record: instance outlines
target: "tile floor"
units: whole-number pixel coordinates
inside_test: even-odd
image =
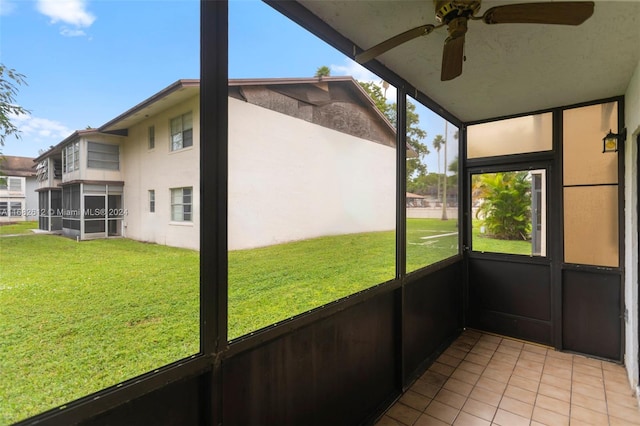
[[[517,426],[522,425],[547,425],[551,426],[574,425],[640,425],[640,411],[627,379],[626,371],[621,365],[561,352],[542,346],[467,329],[383,416],[375,426],[399,426],[454,425],[458,426],[485,425]]]

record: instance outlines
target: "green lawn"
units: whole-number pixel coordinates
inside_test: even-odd
[[[532,249],[531,241],[517,240],[501,240],[492,238],[480,233],[481,222],[474,219],[472,233],[473,238],[472,245],[473,251],[509,254],[526,255],[530,257]]]
[[[198,352],[199,326],[199,252],[120,239],[78,242],[57,236],[0,237],[0,401],[0,424],[12,422],[64,403]],[[391,231],[318,238],[257,249],[229,252],[229,338],[237,337],[393,278],[395,273],[395,233]],[[408,224],[407,269],[412,270],[436,262],[457,253],[457,236],[426,238],[456,232],[455,220],[409,219]]]
[[[406,271],[410,272],[452,256],[458,253],[458,236],[457,221],[452,219],[444,221],[439,219],[413,219],[409,218],[407,221],[407,259]]]
[[[120,239],[79,242],[56,236],[33,236],[0,238],[0,325],[0,424],[9,423],[106,387],[194,353],[198,352],[199,314],[198,286],[199,274],[199,256],[196,252]]]
[[[23,221],[25,222],[20,222],[8,224],[4,224],[0,223],[0,235],[28,234],[32,234],[31,229],[37,229],[38,225],[38,221]]]

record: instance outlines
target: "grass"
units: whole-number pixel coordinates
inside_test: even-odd
[[[395,274],[395,231],[325,237],[249,250],[229,252],[229,338],[232,339],[320,306],[394,278]],[[456,222],[433,219],[407,219],[407,270],[412,271],[444,259],[457,253],[457,234],[437,238],[422,239],[456,232]]]
[[[449,220],[445,221],[438,219],[415,219],[409,218],[407,221],[407,250],[406,271],[410,272],[452,256],[458,253],[458,232],[456,220]]]
[[[480,221],[474,219],[473,224],[472,235],[473,239],[472,243],[472,247],[474,251],[495,253],[512,254],[531,256],[532,250],[532,246],[530,241],[520,240],[501,240],[489,237],[484,234],[480,233]]]
[[[13,422],[199,352],[199,252],[120,239],[78,242],[57,236],[35,235],[27,237],[0,237],[0,325],[0,424]],[[255,249],[229,252],[229,338],[235,338],[393,278],[395,274],[395,231],[325,237]],[[411,271],[457,253],[457,235],[438,238],[423,238],[456,232],[456,222],[433,219],[408,219],[407,224],[407,269]]]
[[[0,223],[0,235],[9,235],[28,234],[32,234],[31,229],[37,229],[38,225],[38,221],[22,221],[24,222],[10,223],[6,224]]]
[[[38,235],[26,237],[5,237],[0,239],[0,307],[0,412],[0,424],[10,423],[104,388],[189,355],[198,352],[199,318],[198,282],[199,278],[199,254],[191,251],[141,243],[123,239],[90,241],[79,243],[58,236]]]

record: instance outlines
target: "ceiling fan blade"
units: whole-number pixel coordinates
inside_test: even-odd
[[[356,62],[363,64],[380,55],[387,51],[415,38],[431,33],[436,27],[433,25],[429,24],[414,28],[391,38],[378,44],[367,50],[355,56]]]
[[[551,24],[572,25],[580,25],[593,15],[594,7],[594,2],[554,2],[550,3],[528,3],[499,6],[488,9],[483,15],[481,19],[488,24],[517,23]]]
[[[451,80],[459,76],[462,72],[464,51],[465,35],[453,38],[451,37],[447,38],[444,45],[442,62],[441,77],[441,81],[446,81]]]

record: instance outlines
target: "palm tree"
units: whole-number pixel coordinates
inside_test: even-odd
[[[448,220],[446,207],[447,209],[447,166],[446,168],[447,162],[447,148],[448,126],[448,121],[445,120],[445,132],[443,148],[444,148],[444,167],[445,165],[444,173],[443,196],[442,211],[442,215],[441,220]]]
[[[506,172],[491,173],[474,176],[473,189],[475,196],[483,200],[475,216],[482,217],[483,224],[486,228],[489,235],[495,238],[509,240],[529,240],[531,231],[531,179],[529,173],[524,171]]]
[[[437,196],[439,200],[440,198],[440,185],[441,180],[440,171],[440,150],[444,144],[444,140],[442,136],[443,135],[436,135],[436,136],[432,142],[433,147],[437,151],[438,155],[438,187]]]
[[[321,78],[325,76],[330,76],[330,68],[327,66],[322,66],[317,69],[315,74],[314,77],[319,78]]]

